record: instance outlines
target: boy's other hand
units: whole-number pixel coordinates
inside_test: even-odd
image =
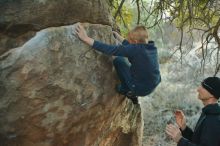
[[[120,36],[118,32],[114,31],[112,31],[112,32],[116,39],[117,38],[119,37],[117,36]]]
[[[121,42],[125,39],[117,32],[116,31],[112,31],[114,37]]]

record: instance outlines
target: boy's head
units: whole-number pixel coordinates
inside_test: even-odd
[[[147,43],[148,41],[148,33],[147,29],[143,26],[136,26],[135,28],[128,33],[128,39],[129,43],[135,44],[136,43]]]

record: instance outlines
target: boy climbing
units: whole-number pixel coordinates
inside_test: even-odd
[[[114,37],[118,40],[123,43],[120,45],[109,45],[95,40],[87,36],[87,34],[83,26],[79,22],[76,27],[76,33],[79,38],[84,42],[93,48],[97,50],[106,54],[119,57],[114,58],[113,63],[119,77],[121,84],[117,85],[116,88],[117,92],[124,95],[130,99],[131,99],[134,104],[138,104],[138,96],[144,96],[148,95],[153,92],[153,91],[160,82],[161,78],[159,68],[157,49],[154,45],[154,41],[148,41],[148,32],[144,26],[138,26],[136,27],[128,33],[128,40],[125,39],[116,32],[113,31]]]

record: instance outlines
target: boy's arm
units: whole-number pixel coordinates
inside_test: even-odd
[[[88,36],[83,26],[79,23],[78,23],[76,27],[76,33],[81,40],[90,46],[93,46],[94,41],[95,40],[89,37]],[[122,43],[125,45],[129,44],[127,40],[121,36],[115,31],[113,31],[113,34],[115,37],[117,39]]]
[[[128,57],[133,55],[134,53],[135,48],[134,50],[130,45],[123,46],[125,45],[110,45],[103,43],[99,41],[94,41],[92,48],[93,48],[99,51],[109,55],[117,56],[121,56]]]
[[[96,41],[93,39],[87,36],[87,34],[85,30],[81,24],[79,23],[76,27],[76,33],[81,40],[90,46],[91,46],[95,49],[106,54],[110,55],[119,56],[123,56],[127,57],[133,54],[133,50],[135,50],[130,47],[131,46],[115,45],[110,45],[97,41]],[[124,39],[123,43],[126,42]]]

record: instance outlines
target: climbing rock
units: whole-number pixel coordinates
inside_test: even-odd
[[[143,122],[140,107],[139,105],[133,105],[132,102],[117,94],[114,89],[115,85],[118,81],[117,77],[113,68],[111,57],[100,53],[92,49],[78,39],[74,33],[75,25],[68,25],[70,26],[54,27],[41,30],[32,38],[23,45],[19,47],[9,50],[0,56],[0,145],[21,146],[119,146],[141,146]],[[87,31],[89,36],[107,43],[114,43],[114,39],[111,32],[111,27],[106,25],[83,24]],[[41,4],[44,4],[42,0]]]

